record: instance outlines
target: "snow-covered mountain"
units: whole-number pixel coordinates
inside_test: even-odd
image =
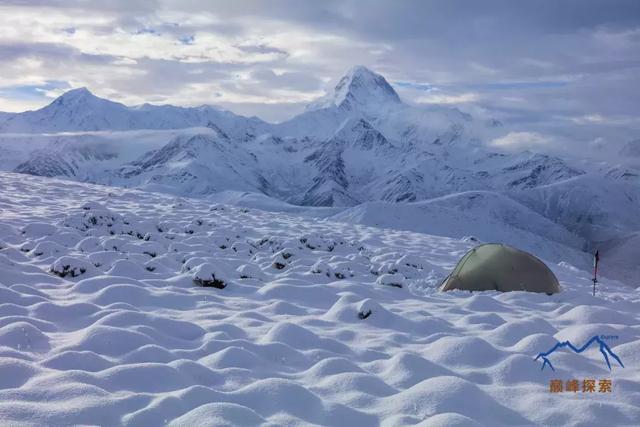
[[[494,231],[501,226],[539,235],[577,250],[589,250],[607,240],[622,239],[640,229],[640,224],[620,212],[640,212],[637,171],[600,165],[592,170],[580,163],[534,152],[500,153],[484,144],[485,139],[504,129],[494,120],[478,120],[454,107],[444,106],[420,106],[405,104],[384,77],[360,65],[350,70],[326,96],[308,106],[305,112],[278,125],[240,116],[208,106],[193,108],[148,105],[130,107],[94,96],[86,89],[71,90],[40,110],[0,116],[0,140],[3,145],[0,168],[36,175],[64,177],[81,181],[147,189],[182,195],[208,196],[226,190],[254,193],[297,205],[351,207],[366,203],[342,218],[368,223],[369,210],[423,212],[418,216],[434,216],[436,210],[461,209],[467,213],[464,221],[481,224],[473,215],[491,215]],[[481,205],[468,208],[467,194],[480,194]],[[406,203],[426,201],[424,204],[394,207],[371,202]],[[423,227],[413,223],[408,229],[420,232]],[[532,225],[551,223],[554,227]]]
[[[223,190],[253,190],[260,177],[248,180],[244,177],[253,176],[245,171],[257,171],[256,159],[237,147],[236,143],[224,133],[218,130],[208,133],[178,136],[161,148],[148,153],[136,161],[127,164],[113,172],[113,181],[128,185],[132,185],[158,191],[185,193],[195,195],[209,194]]]
[[[487,128],[487,123],[476,123],[470,115],[448,107],[418,107],[405,104],[384,77],[358,65],[348,72],[339,82],[332,93],[310,105],[306,112],[280,124],[268,124],[257,119],[240,117],[211,107],[187,108],[147,105],[131,107],[96,97],[84,88],[70,91],[40,110],[13,115],[0,124],[2,132],[119,131],[137,129],[192,129],[196,126],[206,127],[199,139],[178,135],[163,148],[156,147],[134,160],[120,151],[133,151],[125,146],[107,148],[94,137],[82,141],[77,148],[72,142],[65,143],[63,150],[58,140],[27,158],[14,170],[39,175],[72,177],[76,179],[135,186],[162,183],[163,187],[175,193],[200,194],[228,189],[248,189],[299,204],[352,206],[365,201],[416,201],[460,191],[526,188],[553,183],[582,173],[556,158],[529,153],[514,155],[493,153],[482,146],[480,136]],[[163,170],[154,164],[155,174],[149,175],[150,162],[180,150],[197,152],[197,162],[179,162],[180,172]],[[218,135],[220,151],[203,150],[199,144],[212,131]],[[203,175],[189,168],[202,169],[200,164],[207,164],[206,184],[189,182]],[[213,179],[231,176],[235,179]],[[48,157],[48,150],[56,154]]]
[[[41,133],[103,131],[120,131],[140,129],[179,129],[206,125],[212,121],[228,134],[239,140],[251,138],[261,132],[266,123],[256,118],[247,118],[209,106],[191,108],[177,107],[169,105],[156,105],[146,104],[130,108],[120,103],[97,97],[84,87],[68,91],[48,105],[38,110],[0,116],[0,133]]]

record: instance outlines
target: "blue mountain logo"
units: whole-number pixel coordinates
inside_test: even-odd
[[[605,342],[598,336],[594,336],[587,341],[584,345],[578,348],[569,341],[559,342],[548,351],[540,353],[536,356],[535,360],[542,359],[543,362],[541,370],[543,370],[547,365],[554,371],[556,371],[548,357],[556,351],[564,348],[568,348],[576,353],[581,353],[588,349],[596,342],[599,346],[599,352],[603,355],[609,369],[610,371],[612,369],[609,357],[610,356],[617,361],[620,366],[624,368],[624,366],[621,360],[611,349],[606,342]]]

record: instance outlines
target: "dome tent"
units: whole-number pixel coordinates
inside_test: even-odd
[[[456,289],[473,291],[496,290],[503,292],[512,291],[520,291],[537,292],[551,294],[560,292],[560,287],[557,279],[551,270],[540,260],[527,252],[502,244],[492,244],[480,245],[467,252],[458,263],[452,272],[443,282],[441,290],[446,291]]]

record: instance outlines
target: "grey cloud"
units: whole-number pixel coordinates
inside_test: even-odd
[[[322,88],[322,81],[313,76],[308,73],[300,72],[285,72],[281,74],[276,74],[272,69],[258,69],[251,73],[252,78],[255,79],[255,83],[261,85],[265,84],[269,87],[292,89],[297,89],[303,91],[314,91]]]
[[[15,43],[0,42],[0,63],[9,64],[21,58],[33,58],[41,60],[49,66],[57,64],[68,66],[74,63],[88,65],[107,65],[118,59],[110,55],[101,55],[84,53],[73,47],[59,43],[31,43],[27,42]]]
[[[65,1],[11,1],[3,3],[41,14],[44,6],[74,14],[105,14],[111,22],[89,30],[105,35],[117,29],[132,33],[147,28],[179,40],[197,34],[223,35],[234,41],[229,44],[247,55],[276,54],[268,62],[207,62],[195,64],[166,60],[137,59],[137,64],[118,64],[118,58],[82,54],[67,46],[42,43],[0,44],[0,59],[5,63],[21,56],[44,58],[44,64],[58,74],[51,77],[59,80],[64,68],[81,80],[107,88],[110,93],[169,102],[182,99],[181,94],[194,84],[217,88],[202,98],[214,101],[225,98],[215,93],[270,97],[279,89],[311,94],[331,86],[350,66],[360,62],[385,75],[391,81],[406,82],[398,90],[411,103],[423,92],[416,88],[436,88],[444,94],[461,96],[473,91],[474,99],[461,107],[481,116],[494,116],[514,126],[555,134],[578,145],[596,134],[605,138],[630,139],[639,132],[633,120],[640,108],[640,87],[636,82],[640,64],[640,2],[633,0],[546,0],[526,3],[507,0],[468,1],[306,0],[239,1],[169,0],[117,0],[113,2]],[[226,103],[222,105],[242,114],[255,114],[269,120],[281,120],[303,109],[301,104],[282,101],[266,105],[248,102]],[[304,48],[314,54],[302,58],[284,46],[256,37],[256,30],[268,27],[270,31],[303,31],[313,40]],[[591,115],[617,119],[610,122],[577,123],[573,118]],[[197,17],[209,14],[217,19],[180,20],[172,17],[187,13]],[[102,63],[104,70],[93,77],[85,68],[95,69]],[[237,79],[238,72],[250,78]],[[135,69],[138,73],[117,72]]]

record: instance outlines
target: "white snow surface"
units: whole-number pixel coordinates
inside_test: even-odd
[[[262,211],[259,198],[250,198],[251,208],[203,200],[0,172],[0,425],[105,425],[157,426],[162,425],[343,425],[348,426],[461,425],[637,425],[640,416],[640,297],[638,290],[604,278],[593,298],[589,274],[565,262],[551,263],[539,252],[560,280],[562,292],[552,296],[519,292],[438,292],[437,286],[462,255],[477,243],[475,239],[438,237],[426,234],[314,219],[308,213]],[[552,347],[559,339],[581,344],[594,335],[618,335],[608,343],[625,364],[608,370],[596,347],[578,355],[564,350],[551,356],[556,372],[542,368],[535,355]],[[549,393],[549,380],[557,379],[609,378],[613,383],[612,393]],[[193,280],[201,274],[226,281],[224,289],[197,286]]]

